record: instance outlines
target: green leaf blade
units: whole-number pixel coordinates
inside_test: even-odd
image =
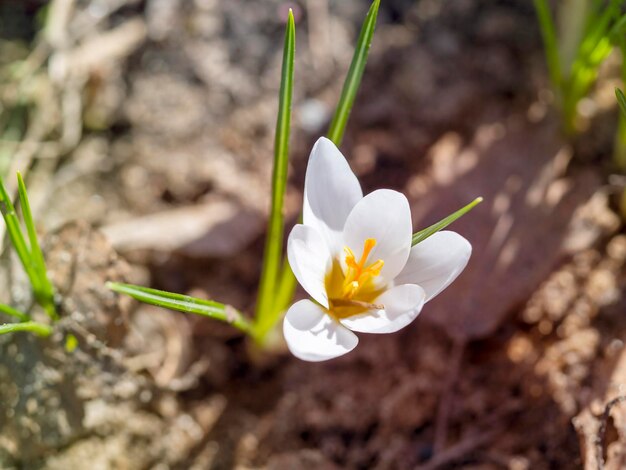
[[[54,290],[48,278],[46,264],[38,239],[30,205],[25,185],[21,174],[17,172],[18,186],[18,191],[22,213],[28,236],[30,245],[30,257],[33,268],[33,272],[37,275],[38,279],[39,292],[35,290],[36,295],[42,306],[50,317],[54,320],[58,319],[54,302]]]
[[[345,130],[361,81],[365,68],[370,47],[375,29],[380,0],[375,0],[371,5],[362,26],[350,67],[343,85],[342,92],[333,116],[327,135],[338,147],[341,143]],[[274,322],[278,321],[281,313],[285,310],[291,302],[297,286],[297,281],[287,261],[285,261],[276,289],[276,300],[273,314]]]
[[[282,249],[284,225],[283,206],[287,180],[289,142],[295,54],[295,23],[293,14],[290,10],[285,33],[278,114],[276,127],[274,160],[272,182],[272,201],[265,246],[264,258],[257,304],[256,325],[261,337],[273,326],[271,322],[273,306],[273,300],[282,260]]]
[[[0,179],[0,210],[6,225],[9,238],[31,282],[34,291],[39,293],[41,288],[38,276],[35,269],[29,248],[23,233],[12,201],[1,178]]]
[[[205,316],[228,323],[233,326],[246,333],[250,332],[250,325],[247,319],[238,311],[234,308],[221,303],[180,294],[129,284],[114,282],[109,282],[105,285],[110,289],[118,293],[128,295],[140,301],[148,304],[166,308],[173,310]]]
[[[349,116],[357,94],[367,61],[368,55],[372,40],[376,24],[377,16],[380,4],[380,0],[375,0],[371,5],[361,29],[353,57],[345,80],[340,98],[331,122],[327,136],[331,140],[338,146],[341,144]]]
[[[0,304],[0,313],[11,316],[18,319],[19,321],[23,322],[28,321],[30,317],[26,314],[15,309],[14,308],[4,304]]]
[[[477,205],[483,201],[483,197],[478,197],[473,201],[460,209],[434,224],[414,234],[412,238],[412,247],[436,233],[442,230],[455,221],[473,209]]]
[[[4,324],[0,325],[0,335],[5,334],[17,332],[29,332],[37,335],[43,337],[48,337],[52,332],[52,327],[37,322],[29,321],[28,322]]]

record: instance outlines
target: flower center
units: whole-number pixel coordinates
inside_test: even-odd
[[[343,287],[343,298],[351,300],[366,283],[379,275],[384,264],[383,260],[378,260],[366,267],[366,263],[370,253],[376,244],[376,240],[372,238],[365,239],[363,251],[358,263],[353,252],[348,246],[344,247],[345,256],[345,260],[347,267]]]
[[[344,318],[362,313],[371,309],[380,309],[384,307],[373,303],[381,290],[373,280],[380,275],[384,262],[380,259],[368,264],[369,256],[376,244],[376,240],[368,237],[365,241],[361,256],[357,259],[353,251],[348,247],[344,247],[345,259],[345,272],[337,260],[333,265],[331,272],[327,277],[326,282],[327,293],[331,304],[331,311],[337,318]]]

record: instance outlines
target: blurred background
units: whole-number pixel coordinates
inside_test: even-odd
[[[626,393],[626,237],[623,231],[625,177],[617,156],[619,112],[613,88],[624,87],[619,46],[606,55],[588,93],[575,103],[575,123],[568,127],[549,77],[541,32],[533,3],[526,0],[383,0],[368,64],[341,148],[367,192],[383,187],[400,190],[411,200],[415,230],[432,224],[480,195],[486,201],[452,227],[472,242],[475,251],[463,276],[428,306],[413,324],[395,335],[362,335],[360,347],[344,358],[321,364],[302,363],[282,350],[260,355],[236,332],[217,322],[126,302],[121,306],[102,286],[106,280],[124,280],[221,301],[252,314],[260,271],[269,194],[284,27],[289,7],[294,11],[297,35],[290,174],[285,211],[292,225],[300,212],[306,159],[314,141],[327,130],[369,2],[362,0],[53,0],[0,0],[0,174],[13,189],[16,170],[25,174],[36,222],[47,236],[44,248],[55,282],[73,310],[99,318],[86,326],[81,374],[49,361],[61,378],[40,390],[59,390],[57,398],[35,412],[25,399],[0,405],[0,461],[8,468],[85,468],[85,458],[101,469],[228,468],[496,469],[619,468],[626,466],[626,406],[606,404]],[[589,1],[558,2],[557,16],[575,29],[576,9]],[[4,253],[0,277],[15,297],[14,260]],[[1,380],[19,384],[7,361]]]

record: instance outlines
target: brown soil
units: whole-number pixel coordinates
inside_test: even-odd
[[[51,54],[58,67],[41,88],[42,138],[62,140],[64,146],[37,148],[49,157],[36,159],[21,147],[17,160],[31,168],[27,177],[37,217],[50,234],[45,252],[67,316],[49,342],[18,335],[0,343],[0,381],[13,384],[0,390],[0,463],[10,468],[83,468],[86,457],[98,468],[183,468],[562,469],[626,467],[626,406],[618,402],[604,415],[607,402],[626,393],[626,236],[614,210],[607,163],[616,117],[602,97],[612,88],[610,65],[594,97],[598,110],[587,131],[573,145],[562,137],[551,106],[539,35],[531,1],[383,1],[369,64],[342,148],[368,192],[381,186],[399,189],[411,199],[416,229],[432,223],[480,194],[487,201],[453,227],[471,241],[475,250],[467,271],[409,327],[394,335],[362,335],[358,349],[345,357],[323,364],[303,363],[280,350],[262,354],[224,324],[119,300],[103,287],[104,281],[129,279],[163,289],[217,299],[252,313],[260,267],[270,174],[283,18],[288,6],[294,6],[298,29],[291,175],[286,211],[293,223],[299,210],[306,157],[313,141],[323,132],[341,87],[366,2],[332,2],[328,18],[320,2],[123,0],[111,3],[100,21],[92,20],[99,2],[78,2]],[[64,332],[80,338],[76,354],[64,353]],[[63,107],[77,93],[83,99],[78,119]],[[23,296],[23,279],[12,280],[12,295]],[[16,350],[29,359],[16,373]],[[14,8],[9,14],[28,19],[30,12]],[[120,49],[106,49],[111,36]],[[112,247],[90,225],[104,232]],[[78,138],[69,137],[78,121]],[[119,260],[113,248],[134,267]]]

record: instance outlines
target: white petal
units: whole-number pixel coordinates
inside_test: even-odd
[[[323,137],[315,143],[310,155],[305,178],[303,213],[303,223],[316,229],[326,240],[333,254],[339,253],[343,249],[339,241],[348,215],[358,201],[363,197],[360,185],[343,155],[331,141]]]
[[[420,286],[408,284],[396,286],[386,291],[376,299],[375,303],[385,305],[383,310],[372,311],[340,320],[342,324],[351,330],[366,333],[391,333],[397,331],[411,323],[419,314],[425,302],[425,292]]]
[[[358,343],[358,339],[356,335],[330,317],[323,308],[309,300],[302,300],[291,306],[286,315],[283,324],[283,331],[286,342],[292,354],[302,360],[316,362],[331,359],[346,354],[355,348]]]
[[[404,269],[396,279],[396,283],[410,283],[419,285],[426,291],[426,301],[431,300],[456,279],[466,266],[470,257],[472,249],[471,244],[464,238],[455,232],[447,231],[440,231],[413,247],[406,265]]]
[[[325,284],[325,278],[332,266],[331,254],[323,238],[314,228],[303,225],[295,225],[289,236],[287,246],[287,251],[289,263],[297,280],[312,298],[327,308],[329,304]]]
[[[372,192],[358,202],[348,217],[344,230],[344,241],[352,250],[356,256],[360,256],[366,239],[371,238],[376,239],[376,244],[368,258],[368,264],[381,259],[385,262],[381,274],[384,279],[391,281],[399,274],[405,265],[408,258],[411,246],[412,228],[410,209],[406,196],[396,191],[384,189]]]

